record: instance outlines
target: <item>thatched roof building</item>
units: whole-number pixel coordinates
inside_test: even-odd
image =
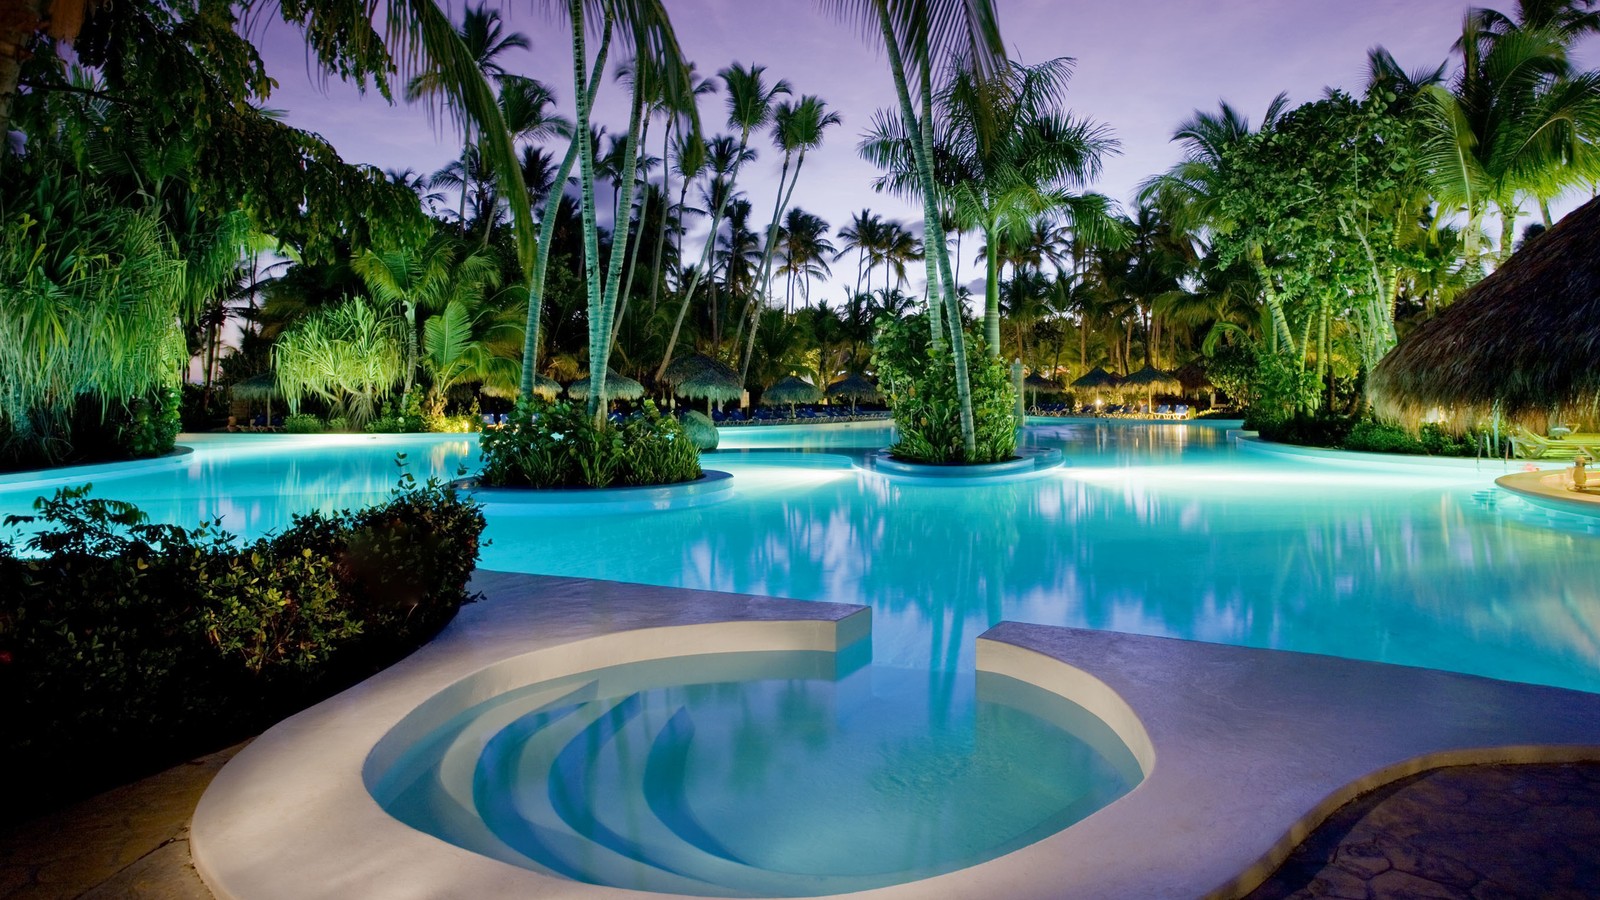
[[[814,385],[794,375],[790,375],[776,382],[762,393],[761,401],[763,405],[792,405],[802,403],[813,403],[821,399],[823,395],[822,391]]]
[[[1120,380],[1118,387],[1130,393],[1142,394],[1155,390],[1178,390],[1181,386],[1178,378],[1172,374],[1148,365]]]
[[[828,398],[836,398],[849,399],[853,401],[876,401],[882,396],[878,388],[868,379],[859,373],[851,373],[829,385],[826,391]]]
[[[550,377],[540,374],[535,374],[532,394],[547,401],[554,400],[559,394],[561,390],[561,385]]]
[[[613,369],[607,369],[605,397],[612,400],[636,400],[643,396],[644,388],[638,381],[618,373]],[[590,377],[586,376],[568,385],[567,390],[569,397],[582,401],[588,398],[590,391]]]
[[[1456,426],[1468,426],[1493,416],[1529,424],[1542,431],[1551,416],[1593,424],[1600,413],[1600,239],[1600,202],[1598,198],[1575,210],[1542,235],[1528,243],[1496,271],[1460,296],[1455,303],[1412,332],[1373,369],[1367,386],[1375,411],[1381,416],[1413,425],[1439,414]]]
[[[1063,391],[1061,385],[1053,379],[1047,378],[1034,371],[1024,381],[1024,388],[1031,392],[1047,394],[1057,394]]]
[[[704,354],[696,353],[674,360],[663,373],[661,381],[677,395],[693,398],[701,398],[719,402],[740,399],[743,393],[743,386],[736,371],[731,366]]]
[[[1115,387],[1119,380],[1116,376],[1097,365],[1084,375],[1073,381],[1071,387],[1076,389],[1089,390],[1100,390]]]
[[[263,372],[234,383],[229,389],[231,396],[236,399],[249,401],[260,400],[271,400],[279,397],[280,393],[275,374],[271,372]]]

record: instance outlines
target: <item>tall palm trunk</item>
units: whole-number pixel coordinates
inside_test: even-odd
[[[606,277],[597,316],[593,310],[590,316],[590,383],[589,412],[599,423],[605,414],[606,404],[605,386],[612,341],[612,328],[617,308],[622,272],[628,249],[630,234],[628,223],[624,220],[615,228]],[[632,84],[633,93],[628,130],[624,145],[618,209],[624,211],[631,210],[637,179],[639,143],[645,106],[645,98],[641,79],[636,75]]]
[[[643,243],[645,220],[648,213],[650,197],[649,185],[647,183],[639,199],[637,233],[630,238],[626,276],[623,281],[609,340],[609,347],[614,349],[629,304],[634,278],[637,268],[639,250]],[[638,143],[641,147],[646,146],[650,120],[650,116],[646,114],[640,127]],[[633,218],[629,209],[629,219]]]
[[[569,0],[569,16],[572,23],[573,55],[573,72],[577,110],[574,139],[577,152],[581,189],[580,211],[583,229],[584,265],[589,321],[591,358],[590,363],[591,378],[588,408],[591,415],[603,407],[605,372],[604,347],[598,346],[594,336],[598,320],[603,318],[601,286],[598,262],[598,227],[596,211],[595,165],[590,128],[591,105],[585,67],[587,61],[583,14],[583,0]]]
[[[749,129],[741,129],[741,139],[725,188],[720,197],[713,197],[715,208],[712,212],[711,229],[702,253],[701,264],[697,269],[684,296],[664,353],[654,377],[659,382],[672,359],[683,321],[700,283],[714,257],[715,243],[727,203],[733,199],[738,174],[748,147]],[[717,341],[720,345],[720,330],[715,329]],[[713,318],[718,320],[713,304]],[[715,184],[713,180],[713,191],[715,194]]]
[[[757,271],[758,288],[752,294],[748,309],[749,323],[749,332],[740,372],[740,380],[744,383],[753,354],[761,312],[771,285],[771,267],[776,248],[778,227],[786,203],[785,188],[793,151],[786,149],[780,172],[780,179],[776,194],[773,214],[767,233],[764,249]],[[785,303],[792,309],[792,290]],[[797,182],[799,173],[797,169],[794,176]]]
[[[913,149],[923,196],[925,222],[934,228],[924,239],[924,248],[933,247],[948,317],[951,353],[955,371],[964,454],[969,459],[977,453],[968,364],[958,299],[951,271],[945,235],[936,205],[936,187],[932,165],[933,153],[931,67],[927,52],[920,54],[920,70],[923,106],[923,115],[920,124],[913,108],[903,64],[888,13],[886,0],[877,0],[880,27],[883,32],[903,118],[909,128],[920,127],[921,142],[913,141]]]
[[[576,131],[544,203],[534,267],[529,284],[529,296],[526,320],[522,370],[519,397],[531,398],[535,377],[542,319],[542,306],[552,242],[564,189],[578,156],[578,141]],[[589,85],[587,100],[592,105],[602,77],[611,39],[611,29],[608,20],[598,51]]]
[[[1000,314],[999,291],[1001,259],[998,250],[998,237],[996,231],[997,223],[991,223],[985,230],[985,236],[988,246],[986,255],[985,286],[985,336],[990,356],[997,359],[1000,355]]]
[[[659,286],[664,278],[664,254],[666,235],[670,224],[671,206],[663,209],[661,227],[658,231],[653,261],[654,267],[650,293],[650,308],[652,315],[657,308]],[[669,107],[668,120],[663,132],[663,153],[661,158],[663,174],[661,193],[664,205],[670,196],[670,147],[676,121]]]

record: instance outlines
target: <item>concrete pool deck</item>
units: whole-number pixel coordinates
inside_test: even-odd
[[[1359,793],[1443,764],[1600,760],[1600,695],[1337,658],[1077,629],[1002,623],[981,638],[977,666],[1060,692],[1104,718],[1140,758],[1147,776],[1131,793],[1070,828],[1006,856],[934,878],[864,893],[875,897],[1182,897],[1240,895],[1257,886],[1326,817]],[[195,810],[191,846],[196,867],[218,897],[638,897],[636,893],[565,881],[482,857],[410,829],[381,811],[361,777],[370,751],[407,714],[445,689],[469,679],[471,697],[546,677],[627,660],[736,649],[833,649],[867,628],[866,616],[855,607],[582,580],[479,571],[475,585],[488,599],[467,608],[439,639],[399,665],[265,733],[222,770]]]

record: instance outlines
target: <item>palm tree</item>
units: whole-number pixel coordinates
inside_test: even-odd
[[[755,158],[755,151],[741,146],[731,135],[719,135],[706,144],[703,171],[706,182],[701,191],[701,199],[704,213],[712,217],[713,227],[707,236],[700,263],[689,272],[689,287],[683,289],[684,301],[680,306],[661,362],[654,377],[659,381],[675,347],[689,306],[688,302],[694,289],[715,269],[714,256],[722,218],[726,216],[729,205],[733,200],[734,174],[741,166]],[[710,306],[715,311],[715,302]]]
[[[838,251],[827,238],[830,228],[829,224],[817,216],[797,207],[790,209],[780,230],[784,261],[782,270],[790,279],[785,310],[792,313],[793,304],[794,278],[800,277],[803,302],[809,306],[809,285],[811,278],[827,278],[832,272],[826,260]]]
[[[405,321],[405,369],[403,373],[404,391],[411,391],[422,357],[420,350],[425,314],[444,310],[453,302],[469,303],[478,298],[496,277],[496,263],[491,255],[477,251],[462,252],[460,245],[446,234],[438,234],[420,247],[403,247],[365,253],[352,260],[352,266],[381,305],[398,309],[399,316]]]
[[[946,238],[940,214],[934,164],[933,70],[960,55],[977,72],[987,74],[999,71],[1004,65],[1005,53],[993,0],[823,0],[822,4],[843,17],[853,19],[869,33],[877,33],[882,40],[898,100],[900,118],[908,133],[921,137],[911,142],[924,207],[924,240],[937,264],[929,269],[937,278],[943,298],[957,387],[964,452],[970,458],[976,451],[970,386],[956,285],[950,269]],[[921,111],[914,105],[910,77],[916,77]],[[932,316],[936,342],[941,328],[936,316]]]
[[[856,280],[853,294],[861,293],[863,276],[869,254],[879,241],[879,235],[883,227],[883,221],[880,216],[864,208],[862,211],[853,215],[850,224],[840,229],[838,235],[842,241],[842,246],[834,260],[837,261],[850,252],[857,253]]]
[[[1519,199],[1529,195],[1538,201],[1548,220],[1548,201],[1574,186],[1590,182],[1600,170],[1593,142],[1600,134],[1600,73],[1575,73],[1567,55],[1575,36],[1593,28],[1593,21],[1570,4],[1523,3],[1523,10],[1535,14],[1532,20],[1515,22],[1500,14],[1468,13],[1456,47],[1462,63],[1450,86],[1428,85],[1422,89],[1424,126],[1422,157],[1430,188],[1438,202],[1448,209],[1466,212],[1466,252],[1469,268],[1476,270],[1480,256],[1477,237],[1484,216],[1492,205],[1499,214],[1502,226],[1498,258],[1502,262],[1510,255]]]
[[[662,142],[662,192],[663,202],[670,197],[670,178],[675,168],[682,178],[676,221],[682,226],[683,202],[690,182],[699,176],[705,165],[705,144],[698,131],[698,118],[680,106],[673,105],[672,99],[661,96],[660,109],[666,119]],[[654,255],[656,266],[651,284],[650,307],[653,314],[657,307],[658,291],[665,276],[664,255],[668,226],[674,220],[669,209],[662,219],[662,227],[658,232]],[[693,62],[688,65],[689,90],[687,96],[679,99],[695,106],[699,97],[715,93],[719,83],[713,79],[704,79],[695,74]],[[683,130],[685,124],[694,129],[687,134]]]
[[[773,256],[777,243],[779,219],[790,202],[808,151],[821,147],[825,130],[842,122],[838,113],[827,110],[825,101],[814,95],[805,95],[796,103],[779,102],[774,114],[773,131],[774,143],[784,154],[772,220],[769,226],[760,269],[761,291],[752,298],[751,331],[741,370],[741,379],[745,378],[755,348],[756,332],[760,319],[758,310],[770,291]],[[791,159],[795,162],[794,176],[785,193],[785,184]]]
[[[739,170],[745,160],[755,158],[748,146],[751,133],[767,126],[771,120],[776,97],[792,93],[789,83],[781,79],[769,86],[764,79],[765,67],[752,63],[748,68],[737,62],[717,73],[727,88],[728,125],[740,133],[733,164],[727,174],[726,196],[731,196],[735,187]],[[671,361],[683,317],[692,301],[701,280],[697,277],[691,279],[665,352],[655,375],[656,380],[660,379]],[[711,228],[697,273],[707,271],[713,254],[723,211],[721,204],[712,206]]]
[[[884,290],[889,290],[892,282],[894,289],[903,288],[907,280],[907,267],[909,263],[923,258],[924,251],[914,235],[901,222],[886,222],[881,235],[881,241],[876,248],[876,255],[885,267]]]
[[[1224,101],[1215,114],[1197,110],[1191,118],[1180,124],[1172,139],[1183,147],[1183,159],[1166,172],[1147,180],[1140,188],[1140,199],[1158,202],[1178,227],[1187,230],[1207,229],[1213,232],[1228,232],[1235,226],[1222,212],[1220,198],[1224,161],[1229,152],[1254,134],[1247,118]],[[1245,255],[1256,274],[1274,327],[1268,334],[1268,347],[1294,353],[1296,344],[1281,301],[1267,267],[1263,247],[1248,247]],[[1269,130],[1283,114],[1288,101],[1287,93],[1280,93],[1269,103],[1260,126],[1261,130]]]
[[[475,6],[469,4],[464,11],[462,25],[456,30],[460,40],[471,57],[474,67],[483,77],[492,81],[501,81],[509,76],[502,63],[501,58],[511,51],[532,49],[528,36],[518,32],[505,33],[501,15],[498,10],[489,8],[486,4]],[[445,77],[441,70],[431,69],[414,76],[406,86],[405,98],[409,102],[443,95],[445,91]]]
[[[1065,114],[1059,106],[1074,60],[1060,58],[1034,66],[1012,63],[999,78],[983,80],[970,70],[959,70],[939,99],[947,114],[939,135],[960,170],[973,175],[951,184],[951,204],[957,220],[963,227],[978,230],[993,248],[1000,240],[1026,240],[1040,216],[1060,210],[1076,219],[1081,230],[1111,229],[1106,201],[1101,195],[1072,195],[1071,190],[1085,184],[1098,174],[1103,156],[1116,151],[1117,144],[1102,125]],[[999,253],[987,254],[985,332],[991,355],[999,355]]]

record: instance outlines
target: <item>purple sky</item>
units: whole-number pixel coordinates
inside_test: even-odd
[[[1168,141],[1175,126],[1197,108],[1212,110],[1224,98],[1256,122],[1273,95],[1286,90],[1294,103],[1316,99],[1326,85],[1357,90],[1363,81],[1366,49],[1381,43],[1408,69],[1437,65],[1446,58],[1469,4],[1455,0],[1219,0],[1209,3],[1173,0],[997,0],[1003,33],[1015,59],[1033,63],[1064,55],[1078,59],[1068,98],[1072,110],[1110,125],[1123,148],[1107,162],[1097,189],[1127,203],[1141,179],[1174,163],[1178,150]],[[920,219],[920,210],[870,189],[876,170],[858,158],[854,148],[874,110],[894,103],[887,63],[852,28],[824,15],[811,0],[667,0],[684,50],[706,75],[735,61],[763,63],[771,77],[788,79],[797,93],[818,94],[845,118],[822,149],[810,155],[794,203],[839,227],[863,206],[901,220]],[[348,160],[430,172],[457,156],[459,138],[432,125],[421,108],[387,104],[375,93],[363,97],[338,81],[322,85],[308,76],[303,45],[291,29],[274,25],[263,43],[269,71],[281,83],[268,105],[287,111],[288,122],[326,136]],[[542,4],[504,0],[499,5],[511,26],[531,36],[533,51],[517,54],[506,68],[553,86],[566,114],[571,116],[571,54],[564,26],[545,16]],[[760,137],[761,156],[739,178],[763,225],[770,214],[781,157]],[[594,118],[618,132],[626,126],[626,96],[608,76]],[[727,130],[722,94],[701,102],[707,135]],[[963,278],[979,274],[971,261],[977,241],[964,245]],[[1576,61],[1585,68],[1596,65],[1595,41],[1588,43]],[[853,279],[854,261],[836,263],[836,284]],[[838,290],[818,290],[813,295],[837,301]]]

